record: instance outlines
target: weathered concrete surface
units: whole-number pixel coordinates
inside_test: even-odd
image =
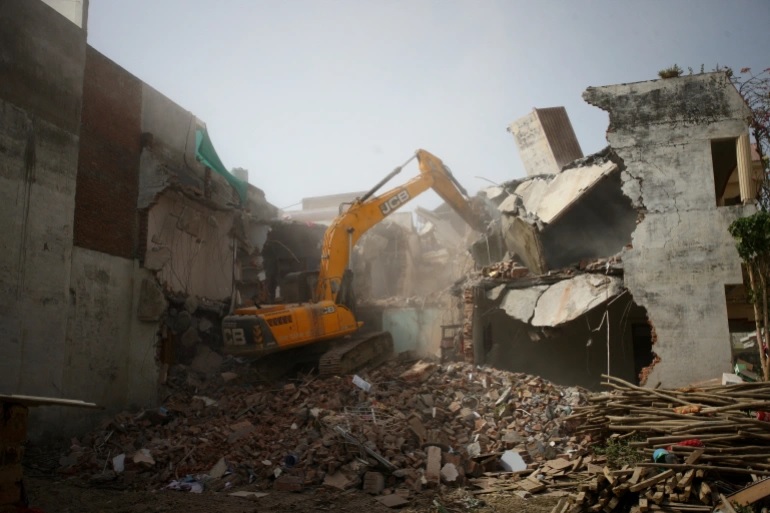
[[[731,356],[724,285],[742,283],[740,261],[727,227],[732,219],[752,212],[752,207],[717,208],[710,145],[712,139],[736,138],[746,131],[747,109],[740,96],[723,73],[712,73],[664,80],[590,88],[583,95],[586,101],[609,112],[608,142],[624,162],[623,191],[645,215],[633,235],[632,248],[624,254],[625,283],[638,304],[646,307],[657,337],[653,350],[662,360],[653,368],[647,383],[673,387],[712,378],[730,369]]]
[[[78,139],[85,51],[85,32],[41,2],[0,1],[0,42],[3,64],[0,68],[0,231],[3,235],[4,250],[0,256],[0,352],[0,389],[7,393],[58,396],[62,395],[66,324],[70,295],[68,290],[72,249],[74,199],[78,157]]]
[[[63,370],[63,395],[92,402],[106,407],[108,411],[117,411],[128,408],[153,406],[156,401],[159,368],[156,362],[158,322],[142,322],[139,318],[142,282],[152,275],[139,267],[137,262],[82,248],[75,247],[73,251],[70,291],[71,297],[66,335],[67,339]],[[86,429],[104,413],[89,413],[61,408],[59,421],[71,432]]]
[[[526,288],[509,290],[505,295],[501,304],[501,308],[511,317],[524,323],[528,323],[532,320],[538,300],[545,290],[547,290],[548,286],[534,286]]]
[[[568,280],[563,280],[547,288],[538,299],[531,322],[533,326],[558,326],[584,315],[589,311],[620,294],[622,290],[622,279],[594,274],[582,274]]]
[[[24,110],[37,119],[43,119],[69,133],[77,134],[79,130],[84,65],[86,44],[85,32],[41,2],[17,2],[13,0],[0,0],[0,46],[3,52],[3,65],[0,69],[0,98]]]

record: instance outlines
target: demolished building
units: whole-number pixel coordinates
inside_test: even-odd
[[[723,72],[592,88],[583,93],[586,101],[609,112],[608,149],[564,166],[554,173],[538,174],[547,160],[530,151],[521,155],[536,160],[529,177],[487,192],[497,203],[501,218],[491,246],[503,239],[507,260],[494,263],[483,254],[481,259],[486,265],[481,279],[467,284],[463,292],[465,316],[463,347],[466,358],[512,370],[526,369],[558,382],[597,386],[603,372],[649,386],[680,386],[721,375],[731,369],[730,329],[735,319],[729,318],[725,289],[742,285],[741,262],[727,228],[734,219],[753,213],[758,179],[752,168],[747,121],[749,113],[743,99]],[[548,137],[517,137],[517,143],[543,147],[543,141],[559,141],[558,126],[532,127],[544,117],[537,112],[518,125]],[[485,247],[484,241],[473,248],[475,257]],[[568,129],[566,139],[574,138],[570,125],[560,124]]]
[[[6,250],[1,257],[0,388],[4,392],[83,399],[113,410],[157,404],[157,384],[170,366],[181,361],[200,368],[220,358],[215,351],[222,340],[216,323],[234,305],[273,301],[290,296],[279,284],[287,273],[317,268],[323,225],[281,219],[262,191],[224,170],[201,120],[88,45],[85,34],[87,4],[48,2],[69,9],[67,19],[43,2],[0,1],[0,28],[0,42],[9,57],[0,81],[0,194]],[[733,219],[751,212],[756,183],[750,171],[745,105],[727,78],[719,73],[589,89],[584,98],[610,113],[609,149],[584,158],[563,110],[539,109],[514,136],[552,154],[527,171],[530,177],[485,191],[496,216],[486,237],[471,246],[480,275],[465,261],[464,239],[446,211],[417,209],[417,223],[384,223],[363,240],[355,259],[361,291],[387,304],[363,306],[360,318],[371,328],[394,332],[397,348],[437,352],[443,325],[465,324],[458,341],[467,360],[540,375],[557,382],[594,386],[604,372],[651,385],[675,386],[716,375],[730,368],[730,332],[750,309],[727,305],[725,287],[740,299],[741,265],[726,228]],[[62,432],[78,430],[97,418],[48,408],[35,414]],[[424,296],[447,285],[458,274],[474,275],[464,286],[453,310],[443,298],[426,302]],[[329,218],[329,204],[310,206]],[[693,366],[693,355],[709,355]]]

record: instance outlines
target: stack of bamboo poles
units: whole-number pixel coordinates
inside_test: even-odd
[[[650,456],[647,463],[640,464],[679,470],[698,469],[759,476],[770,476],[770,422],[757,419],[757,412],[770,411],[770,383],[751,383],[694,387],[672,390],[645,389],[614,377],[603,375],[612,392],[591,394],[588,406],[575,408],[575,413],[567,419],[580,426],[575,431],[579,434],[590,434],[596,441],[610,436],[628,438],[630,445]],[[698,459],[698,464],[659,464],[650,462],[653,451],[658,448],[667,448],[684,461],[697,447],[679,444],[688,440],[699,440],[702,444],[703,452]]]

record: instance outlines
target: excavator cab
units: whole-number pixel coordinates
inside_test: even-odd
[[[319,271],[301,271],[289,273],[284,276],[280,283],[281,297],[282,302],[287,303],[309,303],[315,301],[314,294],[317,286]],[[334,303],[348,307],[351,311],[355,311],[355,306],[356,302],[354,293],[353,278],[354,274],[351,269],[345,270]]]
[[[313,271],[301,271],[289,273],[283,277],[279,285],[281,293],[281,301],[288,303],[307,303],[313,301],[313,295],[317,285],[319,272],[317,269]]]

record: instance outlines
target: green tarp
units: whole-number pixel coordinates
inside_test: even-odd
[[[196,157],[201,163],[223,176],[237,192],[242,206],[246,201],[247,195],[247,183],[232,175],[225,167],[221,161],[213,145],[205,127],[200,127],[196,129]]]

